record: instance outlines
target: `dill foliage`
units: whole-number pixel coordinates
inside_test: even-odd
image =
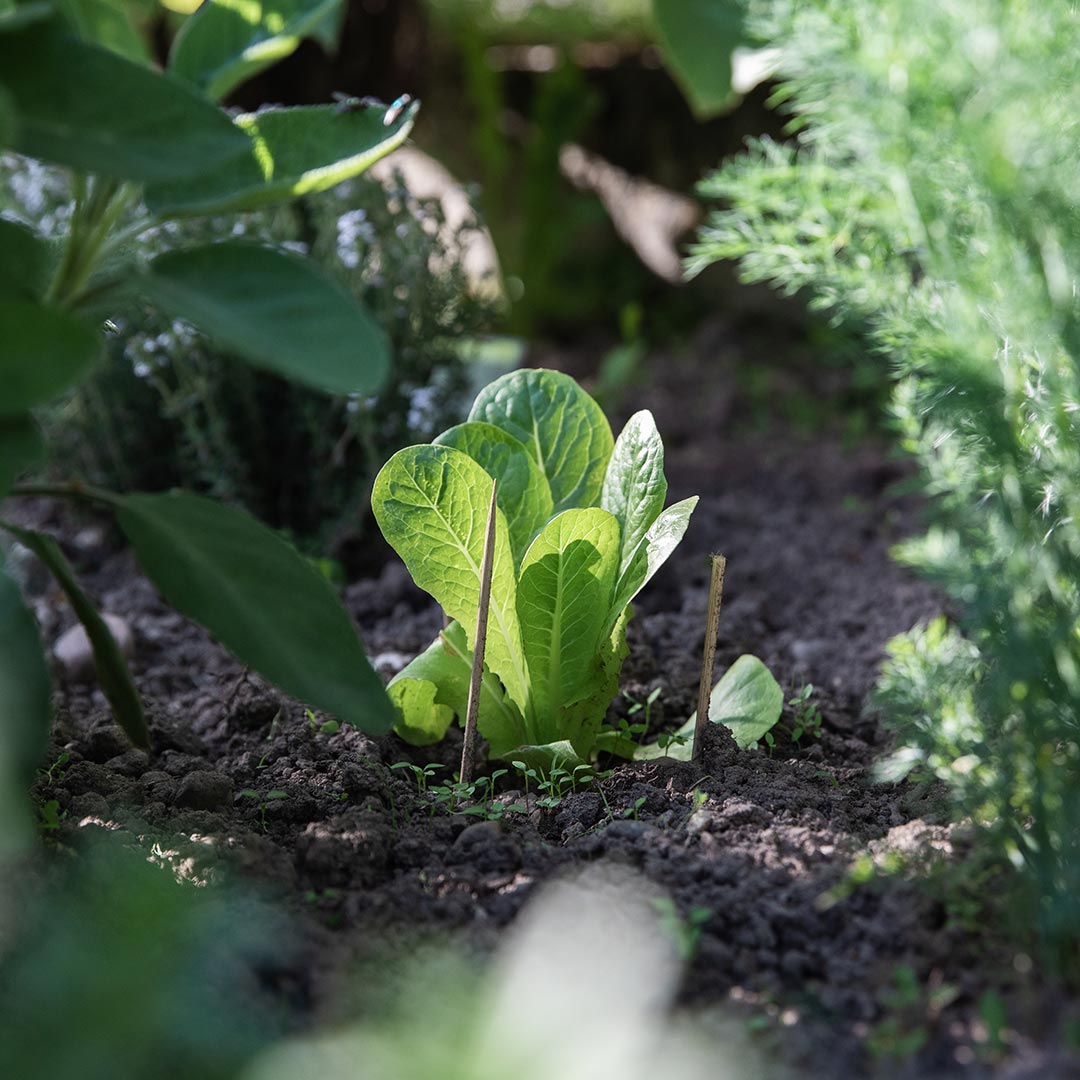
[[[1080,21],[1075,5],[1008,0],[750,0],[754,33],[775,51],[775,105],[789,116],[788,141],[757,140],[703,185],[723,206],[711,216],[692,255],[692,270],[724,258],[739,259],[744,277],[806,296],[809,304],[858,329],[887,362],[894,382],[892,411],[903,445],[918,461],[932,521],[928,533],[899,547],[898,555],[954,598],[955,619],[916,628],[892,642],[878,694],[906,744],[882,769],[889,779],[913,770],[948,781],[963,808],[1021,871],[1016,880],[1046,943],[1064,953],[1075,946],[1080,919],[1080,595],[1080,438],[1080,322],[1076,288],[1080,262],[1080,82],[1075,77]]]

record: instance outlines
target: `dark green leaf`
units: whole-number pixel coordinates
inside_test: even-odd
[[[38,462],[44,455],[44,445],[37,427],[30,415],[17,415],[0,417],[0,501],[4,498],[13,482],[27,469]]]
[[[22,413],[55,397],[86,374],[100,355],[99,336],[86,324],[66,312],[46,308],[29,301],[0,299],[0,416]]]
[[[113,710],[117,721],[135,745],[149,749],[150,738],[142,705],[127,664],[111,631],[78,582],[70,565],[54,539],[46,534],[5,525],[6,529],[37,556],[53,575],[63,590],[76,616],[85,629],[92,648],[99,681],[102,689]]]
[[[235,159],[252,160],[251,140],[219,109],[196,94],[187,85],[68,34],[51,21],[0,35],[0,83],[13,99],[19,122],[14,148],[27,155],[82,170],[139,182],[161,181],[216,171]]]
[[[143,569],[176,608],[204,625],[243,661],[288,693],[368,732],[388,731],[397,718],[378,677],[370,665],[349,616],[326,579],[286,541],[245,513],[195,495],[179,492],[162,495],[137,494],[116,499],[118,520],[133,545]]]
[[[328,19],[335,19],[341,0],[248,0],[244,4],[233,0],[205,0],[181,28],[174,41],[169,59],[169,69],[177,75],[193,83],[212,100],[220,101],[236,86],[295,51],[303,38],[317,33]]]
[[[0,33],[13,31],[34,23],[42,21],[53,15],[54,11],[53,5],[47,0],[33,0],[27,3],[17,4],[12,0],[0,0]]]
[[[732,54],[735,48],[746,43],[744,24],[744,0],[653,0],[653,15],[664,57],[694,109],[700,116],[707,117],[730,108],[736,99],[732,86]]]
[[[188,320],[250,362],[329,394],[371,393],[381,388],[389,366],[389,346],[384,332],[347,291],[308,262],[292,254],[248,244],[224,243],[171,252],[154,259],[136,287],[165,311]]]
[[[390,124],[384,123],[388,110],[382,106],[342,112],[331,106],[268,109],[236,117],[236,129],[250,139],[248,155],[235,158],[221,168],[149,185],[146,194],[147,205],[159,216],[198,215],[255,208],[306,194],[322,191],[359,174],[402,143],[413,126],[418,103],[411,104]]]
[[[46,747],[51,717],[51,679],[36,624],[24,605],[18,589],[12,580],[0,569],[0,855],[7,855],[20,848],[30,836],[27,809],[27,790]]]
[[[99,45],[140,64],[151,65],[152,58],[146,41],[131,20],[132,8],[123,0],[58,0],[58,8],[74,31],[84,40]]]
[[[23,225],[0,219],[0,299],[41,300],[47,287],[53,262],[53,252],[47,242]]]
[[[17,137],[18,119],[15,111],[13,99],[0,84],[0,150],[13,144]]]

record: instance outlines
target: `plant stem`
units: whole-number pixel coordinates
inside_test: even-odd
[[[463,784],[471,783],[475,762],[475,745],[485,650],[496,532],[496,501],[497,481],[493,480],[481,570],[480,594],[473,654],[460,773],[460,779]]]
[[[75,301],[107,252],[110,234],[135,197],[136,189],[133,185],[97,178],[88,186],[82,185],[76,188],[76,203],[69,235],[62,259],[47,293],[48,302],[67,308]]]
[[[709,721],[708,717],[715,657],[718,622],[722,603],[723,588],[726,565],[726,557],[722,554],[712,554],[711,558],[712,570],[708,603],[707,620],[702,669],[699,691],[697,715],[694,733],[692,760],[699,763],[703,752],[704,732]]]

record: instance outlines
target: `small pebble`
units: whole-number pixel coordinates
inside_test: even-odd
[[[77,623],[61,635],[54,645],[53,653],[65,676],[72,681],[83,682],[93,680],[96,671],[92,647],[85,629],[81,623]],[[135,649],[135,639],[132,629],[125,619],[110,613],[104,613],[102,617],[117,643],[125,659],[132,659]]]

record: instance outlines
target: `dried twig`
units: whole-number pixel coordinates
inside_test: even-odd
[[[709,710],[716,646],[718,622],[721,609],[726,560],[723,554],[713,554],[711,558],[712,572],[708,603],[706,632],[692,755],[693,761],[699,761],[703,752],[704,733],[709,720]]]
[[[463,784],[471,783],[475,761],[475,742],[485,651],[496,529],[496,496],[497,482],[493,480],[482,563],[479,605],[474,643],[473,663],[471,673],[460,772],[460,779]]]

